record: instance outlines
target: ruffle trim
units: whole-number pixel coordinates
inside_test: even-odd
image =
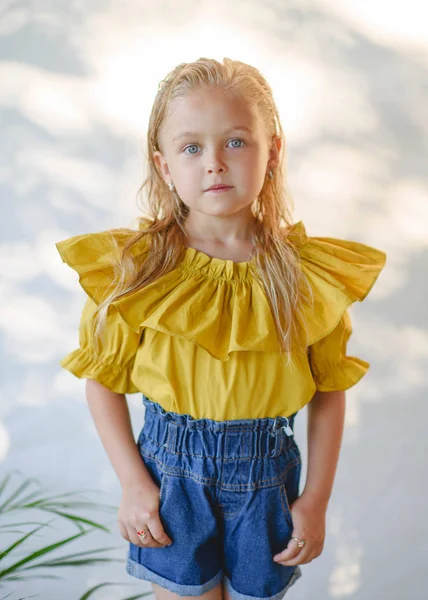
[[[228,360],[232,351],[278,351],[279,347],[274,321],[264,290],[251,274],[250,263],[239,263],[211,257],[192,248],[187,248],[184,259],[176,268],[140,290],[112,303],[130,328],[137,332],[148,327],[187,340],[202,347],[213,357],[220,360]],[[314,298],[314,307],[306,316],[309,333],[309,346],[332,331],[337,325],[344,311],[355,301],[362,301],[372,288],[386,261],[386,254],[362,243],[332,238],[308,237],[303,222],[299,221],[290,227],[288,239],[299,251],[302,269],[312,287]],[[120,247],[138,232],[124,229],[76,236],[55,244],[62,259],[79,274],[80,285],[95,302],[99,303],[113,279],[112,259],[117,259],[117,250],[112,249],[111,233]],[[148,248],[141,244],[133,250],[134,255],[143,257]]]
[[[60,363],[61,366],[79,378],[94,379],[110,390],[117,393],[126,394],[136,393],[140,391],[131,380],[131,365],[127,368],[113,364],[108,364],[101,362],[97,355],[89,348],[85,347],[76,349],[67,355]]]
[[[55,245],[63,261],[76,271],[79,276],[79,283],[88,296],[98,304],[103,300],[114,278],[114,269],[113,264],[118,261],[126,243],[136,236],[139,232],[128,229],[111,229],[111,230],[74,236],[56,243]],[[132,254],[136,260],[143,261],[148,251],[148,246],[144,239],[132,247]]]
[[[357,301],[361,302],[366,298],[376,281],[386,262],[386,253],[367,245],[358,242],[326,237],[306,237],[299,248],[302,270],[309,282],[314,296],[314,304],[312,310],[306,312],[309,334],[309,340],[308,345],[312,345],[330,333],[338,324],[343,314],[351,304]]]
[[[317,391],[327,392],[340,390],[344,391],[350,388],[360,381],[366,374],[370,367],[370,363],[356,357],[348,356],[344,356],[339,364],[333,369],[327,373],[319,373],[314,369],[313,376]]]

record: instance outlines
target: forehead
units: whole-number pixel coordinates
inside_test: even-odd
[[[247,127],[255,134],[259,133],[261,125],[254,110],[243,97],[234,97],[221,90],[216,89],[191,91],[184,96],[174,99],[170,106],[162,127],[165,137],[170,141],[181,133],[187,131],[198,132],[202,134],[213,135],[217,134],[232,127],[242,126]]]

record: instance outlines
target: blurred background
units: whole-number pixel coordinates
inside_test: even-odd
[[[115,509],[120,503],[120,487],[96,433],[85,400],[84,383],[59,367],[59,360],[77,346],[77,328],[84,297],[75,273],[63,264],[53,244],[69,236],[116,227],[135,227],[136,193],[144,177],[143,144],[149,113],[160,80],[178,63],[206,57],[239,59],[257,66],[271,83],[287,138],[288,179],[295,202],[295,221],[304,220],[308,235],[347,238],[372,245],[387,252],[387,265],[366,301],[351,308],[354,328],[347,352],[372,363],[366,378],[347,392],[346,427],[336,480],[328,511],[326,544],[322,556],[302,568],[303,576],[287,594],[290,599],[405,600],[426,598],[425,565],[428,554],[426,409],[428,344],[428,194],[427,189],[428,21],[423,0],[341,0],[234,0],[162,2],[105,0],[59,2],[52,0],[2,0],[0,7],[1,210],[0,227],[0,550],[22,540],[7,556],[0,556],[0,598],[38,597],[44,600],[76,600],[91,588],[93,599],[116,600],[151,592],[150,584],[126,575],[124,564],[128,543],[119,535]],[[144,412],[139,393],[128,397],[136,436],[143,424]],[[296,418],[296,439],[306,460],[306,409]],[[106,514],[92,502],[113,508]],[[84,525],[90,531],[74,539]]]

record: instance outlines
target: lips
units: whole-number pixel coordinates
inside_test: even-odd
[[[228,189],[232,187],[232,186],[227,185],[223,184],[219,184],[211,187],[204,191],[207,191],[221,189]]]

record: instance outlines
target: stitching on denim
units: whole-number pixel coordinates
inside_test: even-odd
[[[169,474],[164,471],[163,470],[162,475],[160,490],[159,503],[160,505],[163,501],[163,499],[165,494],[165,490],[168,483],[168,479],[169,479],[168,475]]]
[[[293,525],[290,507],[288,500],[287,493],[285,487],[285,481],[280,487],[280,495],[282,507],[284,514],[284,515],[290,526],[292,526]]]
[[[224,484],[217,478],[208,478],[194,473],[194,472],[164,464],[161,460],[154,456],[149,454],[142,454],[156,462],[158,467],[162,472],[179,477],[187,477],[198,483],[209,484],[214,485],[226,491],[234,491],[243,492],[270,487],[276,487],[279,485],[284,483],[290,469],[296,466],[300,460],[298,457],[287,463],[286,467],[279,477],[257,481],[250,484],[245,484],[241,483],[235,484]]]
[[[169,451],[170,445],[171,432],[171,428],[169,426],[167,429],[167,438],[166,443],[164,447]]]
[[[278,451],[274,451],[273,457],[275,458],[280,456],[281,455],[283,451],[283,446],[284,438],[285,437],[281,436],[279,438],[279,444],[280,446]],[[277,448],[278,442],[278,435],[276,435],[275,438],[275,448]]]
[[[285,488],[286,476],[284,481],[281,485],[277,486],[271,486],[279,489],[280,498],[283,512],[288,523],[292,528],[293,524],[290,507],[288,499]],[[241,513],[243,509],[240,509],[232,513],[233,512],[229,512],[221,511],[223,517],[230,519]],[[287,477],[289,472],[296,465],[289,463],[286,468],[284,472]],[[226,505],[218,504],[218,508],[223,507]],[[284,504],[284,499],[286,503],[286,507]]]
[[[178,472],[187,473],[193,473],[184,469],[179,468],[181,467],[175,467],[168,465],[164,463],[157,457],[149,452],[148,452],[146,448],[141,448],[141,454],[157,462],[165,467],[165,469],[173,469]],[[271,481],[279,481],[289,469],[297,464],[301,463],[301,456],[296,456],[295,458],[287,463],[285,471],[283,471],[279,477],[274,478],[266,480],[261,480],[262,482]],[[210,481],[214,481],[218,478],[203,478]],[[258,458],[267,458],[265,457],[255,457]],[[229,460],[235,460],[233,459],[226,459]]]
[[[176,443],[177,439],[178,429],[175,425],[173,428],[173,433],[171,442],[169,450],[171,453],[176,454]],[[176,423],[173,424],[176,425]]]
[[[243,460],[250,461],[256,458],[259,459],[270,459],[279,456],[279,455],[272,456],[272,455],[268,453],[263,456],[259,455],[247,457],[241,457],[221,458],[225,462],[232,462],[239,461]],[[177,456],[182,455],[189,456],[197,458],[209,458],[218,460],[220,458],[216,455],[202,454],[195,454],[187,452],[177,452],[173,450],[172,453]],[[160,448],[165,448],[160,444],[153,438],[148,438],[149,441]],[[281,454],[285,450],[289,449],[293,446],[291,444],[283,448],[281,446]],[[175,430],[174,435],[174,448],[177,435],[177,430]],[[227,435],[226,437],[226,444],[225,449],[228,449],[227,442]]]

